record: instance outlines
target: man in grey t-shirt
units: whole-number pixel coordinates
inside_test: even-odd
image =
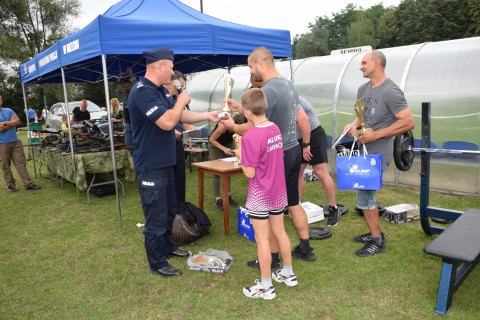
[[[364,122],[366,131],[359,133],[358,141],[366,146],[369,154],[382,154],[382,169],[386,170],[393,157],[393,137],[413,129],[415,125],[412,113],[399,87],[385,75],[386,58],[382,52],[375,50],[366,53],[362,60],[360,69],[364,77],[371,80],[360,86],[357,95],[357,99],[365,98]],[[356,251],[357,256],[369,256],[386,251],[385,237],[380,227],[380,222],[375,195],[375,190],[358,190],[356,200],[356,206],[362,210],[370,232],[353,238],[355,242],[364,243],[364,247]],[[347,136],[356,137],[356,130],[360,128],[360,120],[357,116]],[[345,125],[344,131],[348,130],[349,125]]]
[[[268,105],[266,112],[267,118],[278,126],[282,135],[284,155],[284,164],[288,203],[288,208],[301,242],[292,250],[292,257],[309,261],[314,261],[316,257],[309,243],[309,233],[307,217],[303,207],[299,205],[298,178],[301,162],[301,154],[309,161],[311,157],[309,144],[310,140],[310,124],[308,118],[303,109],[299,107],[299,101],[298,94],[292,83],[281,75],[276,68],[272,54],[266,47],[258,47],[251,52],[248,58],[248,63],[252,77],[255,82],[263,81],[262,89],[267,99]],[[232,119],[222,121],[226,127],[235,132],[242,135],[248,131],[254,125],[250,123],[235,126]],[[278,255],[279,249],[275,239],[270,239],[270,248],[272,252],[272,259],[271,264],[273,268],[279,267]],[[227,99],[231,111],[243,112],[243,107],[233,100]],[[296,136],[296,127],[298,121],[302,136],[307,147],[299,146]],[[247,262],[247,266],[259,268],[259,263],[257,259]],[[303,147],[303,152],[299,151]]]

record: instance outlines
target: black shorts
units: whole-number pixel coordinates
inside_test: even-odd
[[[301,150],[300,144],[284,152],[284,167],[286,183],[288,206],[294,206],[299,204],[298,183],[298,179],[301,163],[301,154],[299,150]]]
[[[309,161],[304,160],[303,155],[303,149],[300,150],[301,160],[302,158],[302,163],[307,163],[313,165],[324,163],[328,163],[327,149],[328,147],[326,134],[323,128],[320,126],[311,131],[310,142],[310,150],[312,154],[312,159]],[[300,145],[302,145],[302,139],[299,140]]]
[[[268,219],[270,215],[278,215],[283,214],[284,210],[284,208],[280,208],[282,209],[278,209],[270,211],[264,212],[248,211],[248,217],[251,219],[264,220]]]

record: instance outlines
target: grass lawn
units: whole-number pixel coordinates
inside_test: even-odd
[[[367,231],[364,221],[355,211],[355,194],[351,191],[337,192],[338,202],[349,208],[329,239],[311,242],[318,259],[314,262],[294,261],[293,268],[299,279],[299,286],[291,288],[276,283],[277,297],[271,301],[249,299],[243,296],[242,288],[261,276],[258,270],[248,268],[245,263],[256,256],[256,245],[236,233],[236,209],[230,208],[230,235],[224,235],[222,214],[216,211],[210,185],[210,177],[206,175],[206,211],[212,222],[211,234],[184,248],[196,253],[211,248],[228,251],[235,261],[225,276],[186,270],[186,259],[172,258],[169,262],[185,272],[181,277],[167,279],[149,274],[144,250],[142,229],[135,225],[144,221],[136,183],[124,181],[126,196],[120,196],[123,226],[118,223],[117,201],[115,196],[100,198],[93,196],[87,205],[85,192],[79,192],[68,182],[63,189],[54,181],[44,177],[33,179],[43,190],[27,192],[17,184],[18,192],[8,193],[2,180],[0,184],[0,238],[0,319],[290,319],[440,319],[434,312],[442,259],[424,254],[423,249],[433,238],[423,233],[419,222],[394,225],[382,219],[381,224],[387,238],[387,253],[366,258],[357,257],[354,253],[361,245],[353,242],[352,237]],[[480,271],[478,266],[456,293],[446,319],[479,319]],[[430,205],[452,209],[463,210],[473,207],[480,208],[480,197],[448,195],[431,192]],[[419,190],[386,186],[378,194],[378,200],[386,206],[402,203],[419,203]],[[319,181],[306,183],[304,200],[319,204],[327,202]],[[241,203],[245,203],[247,178],[237,175],[232,178],[232,194]],[[187,172],[187,201],[198,204],[197,171]],[[286,217],[286,226],[293,246],[299,242],[291,221]],[[29,160],[29,171],[34,178],[32,162]],[[314,225],[326,226],[325,220]]]

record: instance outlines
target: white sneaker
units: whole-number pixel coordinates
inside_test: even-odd
[[[261,298],[267,300],[271,300],[275,298],[276,296],[275,290],[273,286],[272,286],[268,288],[264,288],[257,278],[255,281],[255,285],[254,286],[246,287],[243,288],[243,292],[246,297],[253,298]]]
[[[272,273],[272,279],[276,281],[277,282],[284,283],[288,286],[292,287],[298,285],[298,281],[296,275],[292,274],[294,275],[287,276],[282,273],[283,269],[281,269]]]

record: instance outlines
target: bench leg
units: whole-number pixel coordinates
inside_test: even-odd
[[[453,261],[446,259],[442,259],[442,267],[436,305],[436,313],[440,314],[445,315],[447,311],[450,307],[452,302],[453,295],[455,291],[455,285],[456,269]]]

